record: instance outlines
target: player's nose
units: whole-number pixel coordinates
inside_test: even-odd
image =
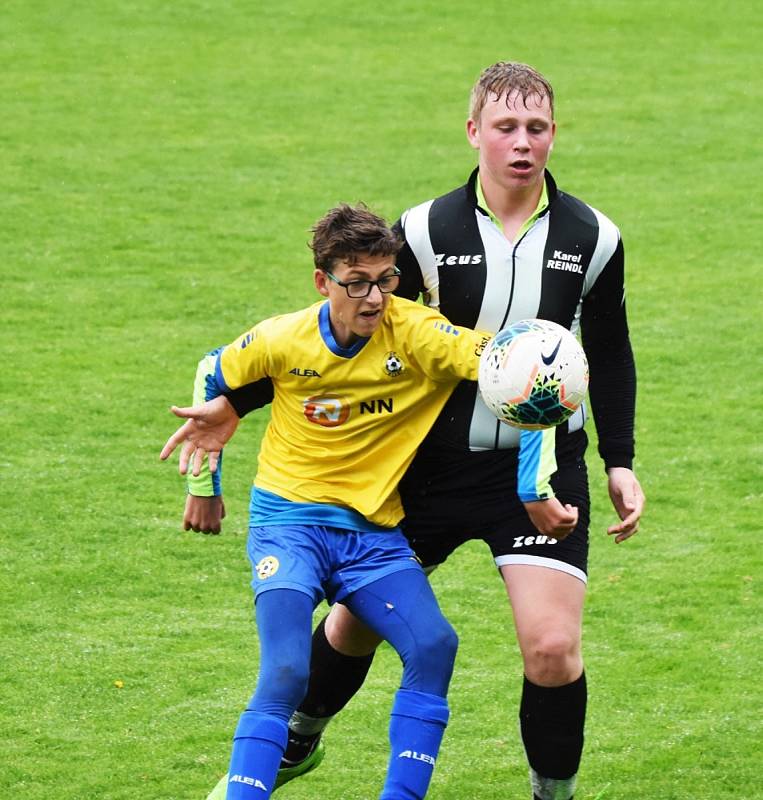
[[[376,305],[383,303],[383,294],[379,288],[378,284],[372,284],[370,292],[366,299],[370,303]]]
[[[526,129],[520,127],[516,131],[513,143],[514,150],[525,151],[529,149],[529,138]]]

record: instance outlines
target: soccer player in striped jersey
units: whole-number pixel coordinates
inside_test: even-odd
[[[172,410],[187,421],[167,442],[160,457],[166,458],[181,445],[180,470],[199,473],[203,456],[209,453],[209,468],[214,477],[220,451],[236,430],[238,416],[223,394],[267,376],[274,389],[271,419],[262,441],[251,498],[248,552],[252,565],[260,649],[260,672],[255,693],[241,716],[234,737],[229,772],[215,795],[235,800],[271,797],[287,739],[287,722],[306,691],[310,659],[312,611],[322,599],[343,603],[362,623],[393,645],[403,661],[403,678],[393,704],[389,733],[392,750],[382,800],[425,797],[448,716],[446,695],[457,647],[456,635],[440,611],[426,577],[398,525],[403,515],[397,484],[456,383],[476,379],[480,354],[490,336],[452,325],[435,310],[390,294],[400,283],[395,258],[403,242],[384,223],[364,207],[340,206],[328,213],[313,229],[314,283],[325,300],[303,310],[262,321],[216,354],[205,392],[217,396],[202,405]]]
[[[590,365],[590,399],[610,496],[619,520],[607,529],[618,544],[637,533],[645,499],[633,469],[636,378],[624,300],[624,250],[618,229],[604,214],[558,188],[546,166],[555,139],[554,95],[550,83],[531,66],[501,61],[484,70],[473,88],[465,133],[478,154],[478,166],[462,187],[407,210],[396,225],[406,241],[397,261],[403,275],[397,293],[412,299],[419,296],[456,324],[496,331],[521,318],[538,317],[555,321],[580,334]],[[453,393],[399,486],[406,513],[402,529],[427,571],[433,569],[469,538],[487,542],[509,597],[524,667],[519,708],[520,726],[535,800],[571,800],[583,748],[587,693],[580,636],[587,574],[589,499],[583,408],[566,423],[523,448],[519,433],[497,422],[478,397],[474,384],[463,382]],[[377,640],[339,603],[315,631],[309,691],[291,721],[283,774],[312,758],[322,730],[363,682]],[[186,526],[219,531],[219,516],[208,511],[213,499],[192,498],[186,510]],[[267,400],[267,387],[260,384],[232,399],[240,414]]]

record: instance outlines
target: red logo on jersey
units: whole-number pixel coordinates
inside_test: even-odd
[[[303,401],[304,414],[310,422],[326,427],[336,427],[346,422],[350,414],[350,404],[346,399],[335,395],[327,394],[312,396]]]

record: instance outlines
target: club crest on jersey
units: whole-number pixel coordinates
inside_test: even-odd
[[[266,556],[260,560],[256,566],[256,571],[258,576],[262,581],[274,575],[278,571],[280,564],[279,560],[274,556]]]
[[[397,377],[404,371],[404,364],[395,352],[389,352],[386,356],[384,368],[386,373],[389,377]]]
[[[327,393],[326,395],[315,395],[303,400],[303,409],[305,416],[310,422],[326,427],[334,427],[344,424],[350,416],[350,404],[345,398]]]

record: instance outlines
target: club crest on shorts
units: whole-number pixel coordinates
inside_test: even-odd
[[[403,362],[395,352],[389,352],[386,356],[384,370],[389,377],[398,377],[403,372],[404,368]]]
[[[258,576],[262,581],[274,575],[278,571],[280,564],[278,559],[274,556],[266,556],[260,560],[256,566],[256,571]]]

